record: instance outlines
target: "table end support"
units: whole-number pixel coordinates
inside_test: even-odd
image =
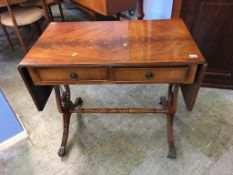
[[[167,158],[175,159],[176,157],[176,150],[174,142],[173,130],[173,126],[174,116],[176,112],[178,95],[179,85],[177,84],[170,84],[168,90],[168,95],[167,99],[165,96],[160,97],[160,100],[159,105],[160,103],[165,110],[166,107],[169,111],[167,114],[167,139],[169,152],[168,153]]]
[[[63,134],[61,146],[59,149],[58,154],[58,156],[63,157],[65,154],[65,150],[68,138],[69,128],[70,119],[71,113],[67,112],[63,114]]]
[[[61,158],[65,155],[65,151],[68,138],[69,128],[70,118],[72,113],[86,113],[90,112],[91,113],[95,112],[102,113],[126,113],[124,112],[131,113],[141,113],[139,112],[146,113],[148,112],[153,113],[163,113],[167,114],[167,139],[169,151],[167,157],[168,158],[175,159],[176,157],[176,151],[174,143],[173,128],[174,114],[175,116],[176,110],[178,96],[179,86],[178,84],[170,84],[169,88],[168,89],[168,98],[164,97],[160,97],[160,104],[164,107],[161,109],[152,109],[154,110],[149,109],[145,110],[139,109],[134,109],[134,110],[130,108],[128,109],[106,109],[102,108],[96,109],[74,109],[78,106],[81,106],[83,102],[81,98],[80,97],[76,98],[75,102],[73,103],[70,99],[70,89],[68,85],[64,85],[64,89],[60,86],[55,86],[55,93],[57,101],[57,105],[58,109],[62,114],[63,112],[63,134],[61,146],[59,149],[58,154]]]
[[[60,147],[57,153],[59,157],[63,157],[65,155],[65,151],[68,138],[69,130],[69,126],[71,114],[70,110],[71,110],[78,106],[81,106],[83,101],[82,100],[80,97],[76,98],[75,102],[73,103],[70,98],[70,89],[68,85],[64,85],[64,91],[63,88],[60,86],[55,86],[55,93],[57,104],[58,109],[62,114],[63,112],[63,133],[62,142]]]
[[[168,158],[175,159],[176,157],[176,151],[174,143],[173,128],[174,114],[167,114],[167,139],[169,151],[167,157]]]

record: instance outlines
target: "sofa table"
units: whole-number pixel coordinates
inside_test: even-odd
[[[64,156],[69,129],[69,124],[71,113],[164,113],[167,117],[167,138],[169,150],[167,158],[176,158],[176,153],[173,136],[173,120],[176,109],[178,93],[180,86],[186,105],[188,111],[192,110],[201,83],[206,69],[207,65],[201,53],[194,42],[183,21],[178,19],[171,20],[125,21],[85,22],[73,22],[51,23],[44,32],[39,39],[18,66],[18,69],[33,99],[38,110],[42,111],[54,87],[58,109],[63,115],[63,136],[61,146],[58,152],[58,156]],[[82,99],[78,98],[74,103],[70,99],[71,93],[68,85],[95,84],[116,84],[114,83],[125,84],[135,83],[139,84],[160,83],[169,84],[168,92],[168,96],[160,98],[161,108],[82,108]]]

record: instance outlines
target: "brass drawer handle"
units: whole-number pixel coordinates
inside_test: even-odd
[[[71,74],[70,72],[70,77],[72,80],[76,80],[78,77],[77,73],[73,72]]]
[[[153,77],[153,73],[151,72],[147,72],[146,74],[145,72],[145,77],[148,79],[152,79]]]

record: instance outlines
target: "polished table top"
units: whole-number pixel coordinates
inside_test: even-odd
[[[182,20],[178,19],[171,19],[173,20],[127,21],[122,21],[88,22],[67,22],[51,23],[20,64],[24,66],[67,66],[112,65],[128,65],[132,64],[137,65],[144,65],[177,64],[195,64],[204,63],[205,61],[203,57]]]

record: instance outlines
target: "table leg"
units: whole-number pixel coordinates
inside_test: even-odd
[[[54,22],[54,20],[52,12],[51,6],[48,5],[48,11],[52,22]]]
[[[168,97],[161,97],[160,99],[160,103],[164,108],[168,108],[169,110],[169,112],[167,114],[167,140],[168,144],[169,152],[167,156],[168,158],[172,158],[172,159],[176,158],[176,151],[174,143],[173,130],[173,125],[174,117],[176,110],[178,95],[178,91],[179,85],[170,84],[168,90]]]
[[[61,17],[63,23],[65,21],[64,16],[63,9],[62,8],[61,1],[59,0],[58,3],[58,5]]]
[[[68,138],[69,128],[69,126],[71,114],[70,110],[74,109],[77,106],[82,104],[82,100],[81,98],[77,98],[74,104],[70,99],[70,89],[68,85],[64,85],[64,91],[62,87],[63,86],[55,86],[55,93],[58,110],[62,113],[63,113],[63,134],[61,146],[59,149],[58,154],[61,158],[62,157],[65,155],[65,150]]]
[[[168,158],[176,158],[176,151],[174,143],[173,130],[173,126],[174,114],[167,114],[167,139],[169,151],[167,157]]]
[[[143,20],[144,14],[143,9],[143,5],[144,1],[142,0],[138,0],[137,3],[138,3],[137,12],[137,19],[139,20]]]
[[[59,149],[58,154],[61,158],[62,157],[65,155],[65,150],[68,138],[69,128],[70,119],[71,113],[69,112],[67,112],[63,114],[63,134],[61,146]]]
[[[117,13],[116,15],[116,19],[120,21],[121,17],[121,13]]]

